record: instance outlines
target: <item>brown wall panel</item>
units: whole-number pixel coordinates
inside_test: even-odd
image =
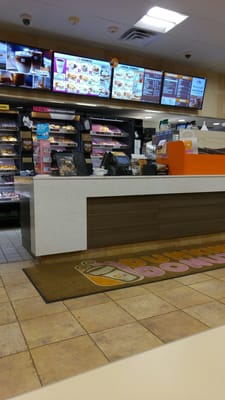
[[[87,205],[88,223],[87,221],[88,241],[88,248],[102,247],[112,245],[134,243],[155,240],[169,239],[204,234],[220,233],[225,231],[225,192],[217,193],[183,194],[134,196],[93,198],[88,199]]]

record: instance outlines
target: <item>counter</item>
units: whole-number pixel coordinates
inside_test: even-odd
[[[29,237],[25,244],[34,256],[39,256],[79,251],[97,247],[164,239],[219,232],[223,232],[225,225],[225,175],[203,176],[108,176],[100,177],[96,176],[80,177],[56,177],[44,175],[38,175],[30,179],[24,188],[17,181],[16,190],[21,192],[22,201],[21,206],[27,212],[21,212],[24,218],[29,216],[29,222],[22,223],[22,228]],[[29,200],[29,212],[27,205]]]

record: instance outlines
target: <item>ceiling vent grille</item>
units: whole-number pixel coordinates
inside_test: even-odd
[[[151,40],[157,36],[158,36],[158,33],[137,28],[131,28],[125,32],[121,35],[120,40],[125,41],[131,41],[140,42],[144,41],[145,42]]]

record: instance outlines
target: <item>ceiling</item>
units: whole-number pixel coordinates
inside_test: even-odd
[[[61,2],[54,0],[6,0],[1,0],[1,10],[0,21],[1,25],[8,24],[21,31],[28,32],[43,33],[92,42],[93,45],[115,49],[121,49],[133,51],[140,53],[149,54],[149,58],[165,58],[171,61],[184,62],[188,63],[191,67],[225,73],[225,24],[224,20],[225,10],[225,0],[159,0],[155,1],[149,0],[132,1],[128,0],[115,0],[111,1],[101,0],[87,0],[77,1],[65,0]],[[133,28],[135,23],[146,13],[148,9],[155,5],[177,11],[189,16],[185,21],[172,30],[165,34],[150,35],[147,39],[122,40],[121,37],[128,29]],[[24,26],[21,17],[24,12],[30,14],[31,20],[30,26]],[[79,23],[71,24],[68,19],[71,15],[79,18]],[[184,56],[187,54],[191,55],[188,59]],[[139,111],[138,117],[142,118]]]

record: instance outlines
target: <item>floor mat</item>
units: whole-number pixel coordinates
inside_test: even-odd
[[[22,269],[46,302],[51,302],[88,295],[101,292],[168,279],[219,268],[225,267],[225,243],[220,243],[203,246],[192,246],[175,249],[163,249],[156,251],[147,251],[117,256],[92,259],[85,259],[78,261],[46,263],[42,263],[30,268]]]

